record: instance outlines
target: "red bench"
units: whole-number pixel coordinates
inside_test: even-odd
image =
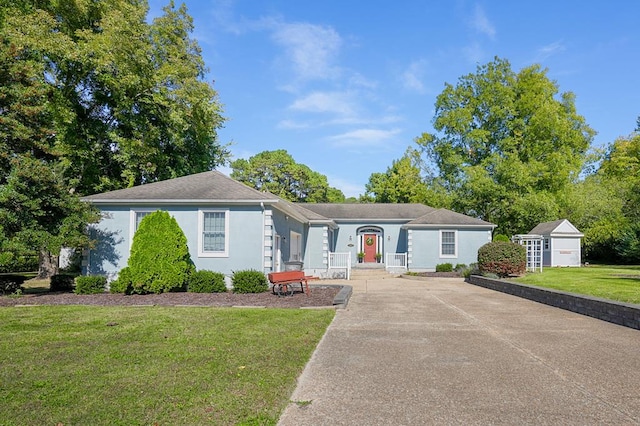
[[[301,291],[305,293],[304,287],[306,287],[306,295],[310,294],[308,283],[309,280],[316,280],[320,278],[312,276],[305,276],[303,271],[285,271],[281,272],[268,273],[268,278],[273,287],[271,287],[275,295],[276,291],[280,295],[293,295],[293,289],[292,284],[300,284]]]

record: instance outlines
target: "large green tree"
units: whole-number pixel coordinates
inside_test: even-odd
[[[25,238],[30,231],[48,228],[51,236],[52,226],[38,227],[36,218],[50,213],[59,233],[70,228],[62,224],[92,217],[87,211],[80,211],[75,208],[78,196],[209,170],[226,161],[229,151],[217,141],[217,131],[224,122],[216,91],[204,79],[206,70],[197,43],[189,37],[194,25],[184,6],[176,8],[172,1],[152,23],[145,21],[148,9],[146,0],[85,0],[65,1],[43,0],[18,0],[0,3],[0,191],[2,198],[0,215],[10,218],[17,199],[27,201],[23,195],[37,198],[19,213],[31,212],[32,216],[3,227],[0,245],[57,251],[54,242],[68,243],[74,238]],[[14,176],[24,176],[26,170],[39,171],[39,177],[30,181],[31,187],[16,184]],[[40,210],[52,204],[61,208]],[[17,223],[23,230],[14,229]]]
[[[416,141],[436,170],[433,176],[452,195],[452,209],[498,224],[501,233],[517,233],[529,231],[538,222],[557,218],[560,213],[559,199],[569,185],[577,180],[593,137],[594,132],[576,111],[573,93],[559,93],[558,86],[539,65],[532,65],[515,73],[507,60],[497,58],[492,62],[478,67],[476,73],[461,77],[456,85],[446,84],[444,91],[437,98],[433,125],[438,134],[422,134]]]
[[[384,174],[378,172],[370,174],[369,182],[365,185],[365,194],[361,197],[361,201],[381,203],[421,203],[436,207],[447,207],[449,202],[447,194],[442,189],[435,180],[423,175],[423,167],[419,153],[416,149],[409,148],[403,157],[394,161]]]
[[[312,170],[306,165],[297,163],[286,150],[263,151],[247,159],[238,159],[231,163],[232,170],[231,177],[256,189],[273,193],[287,200],[295,202],[314,202],[318,203],[327,202],[336,203],[345,201],[344,194],[338,189],[329,186],[326,176]]]

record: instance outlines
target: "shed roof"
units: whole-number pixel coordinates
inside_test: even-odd
[[[557,235],[572,235],[578,237],[582,237],[583,235],[579,230],[566,219],[561,219],[553,221],[540,223],[529,232],[529,234],[540,235],[546,235],[550,236]]]

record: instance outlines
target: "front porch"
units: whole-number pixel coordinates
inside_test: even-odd
[[[387,253],[381,257],[380,262],[376,261],[365,261],[367,260],[353,262],[350,252],[339,253],[330,251],[328,259],[327,278],[335,278],[339,276],[348,280],[351,279],[351,273],[352,269],[376,269],[385,270],[389,272],[403,272],[407,270],[407,253]]]

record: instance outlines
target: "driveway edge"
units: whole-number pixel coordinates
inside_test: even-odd
[[[640,305],[631,304],[602,299],[584,295],[580,295],[547,288],[532,286],[499,279],[495,279],[472,275],[465,281],[471,284],[513,295],[602,320],[634,329],[640,330]]]

